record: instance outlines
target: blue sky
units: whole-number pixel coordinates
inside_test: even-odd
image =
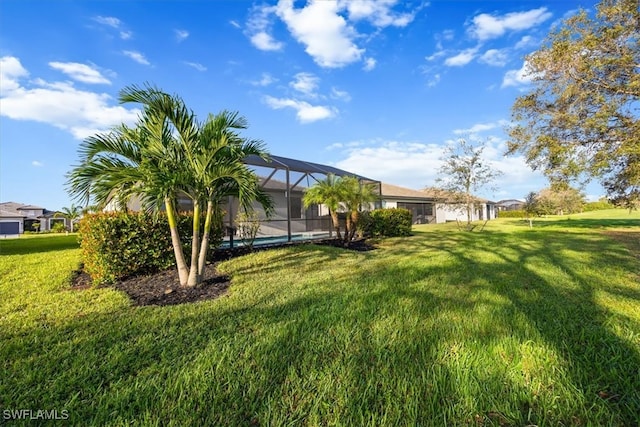
[[[537,48],[551,27],[580,7],[593,10],[595,2],[561,1],[431,1],[364,0],[251,2],[247,1],[4,1],[0,5],[0,201],[17,201],[57,209],[72,204],[64,188],[65,175],[77,161],[77,148],[82,138],[121,122],[133,123],[137,113],[134,105],[118,105],[117,92],[126,85],[150,82],[168,92],[180,94],[199,117],[225,109],[237,110],[250,121],[245,136],[262,139],[272,154],[329,164],[392,184],[418,189],[435,184],[443,147],[460,138],[487,142],[486,159],[503,172],[496,191],[483,191],[479,195],[492,199],[520,198],[547,185],[541,174],[531,171],[520,157],[503,157],[510,108],[517,96],[527,90],[524,56]],[[591,198],[604,192],[594,183],[584,190]]]

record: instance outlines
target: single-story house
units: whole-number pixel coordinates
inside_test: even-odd
[[[48,210],[43,207],[14,202],[4,202],[0,204],[0,235],[18,235],[28,231],[46,231],[51,230],[56,222],[62,223],[66,228],[70,228],[70,223],[68,219],[61,217],[56,217],[57,212]]]
[[[389,208],[404,208],[410,210],[413,214],[413,224],[443,223],[449,221],[467,221],[466,204],[460,202],[460,196],[456,197],[452,194],[439,189],[431,188],[426,188],[422,190],[415,190],[389,184],[382,182],[382,207]],[[472,221],[490,219],[496,219],[495,203],[486,199],[475,197],[472,211]]]
[[[424,224],[445,222],[444,212],[442,209],[438,209],[444,200],[432,194],[422,191],[410,189],[386,183],[381,183],[382,203],[382,208],[403,208],[412,212],[413,216],[413,224]]]
[[[501,200],[495,203],[498,211],[505,211],[524,210],[524,201],[516,199],[508,199],[506,200]]]

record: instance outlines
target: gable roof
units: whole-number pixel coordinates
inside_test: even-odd
[[[389,197],[404,198],[419,199],[426,200],[424,199],[434,200],[438,198],[426,192],[407,188],[394,185],[382,182],[381,185],[381,189],[382,197]]]
[[[33,205],[21,205],[21,206],[16,209],[19,210],[46,210],[42,207],[41,207]]]
[[[49,214],[54,214],[55,212],[46,209],[35,205],[30,205],[9,201],[11,202],[4,202],[0,203],[0,211],[3,213],[0,216],[9,217],[27,217],[23,211],[28,210],[41,210],[43,215],[46,216]]]

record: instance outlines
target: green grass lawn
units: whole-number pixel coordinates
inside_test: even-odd
[[[6,409],[67,410],[73,425],[516,425],[640,425],[640,213],[614,210],[535,220],[532,230],[524,220],[493,220],[482,233],[458,232],[454,224],[417,226],[414,237],[382,240],[377,251],[360,253],[310,245],[260,252],[228,261],[219,267],[234,278],[228,295],[213,301],[170,307],[132,307],[125,296],[110,289],[69,290],[69,279],[80,260],[73,236],[0,241],[0,418]]]

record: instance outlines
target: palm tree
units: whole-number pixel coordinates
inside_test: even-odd
[[[306,191],[303,197],[303,203],[306,208],[314,204],[322,204],[326,206],[332,219],[332,223],[338,239],[342,240],[339,223],[338,212],[341,208],[341,203],[344,199],[343,196],[343,187],[341,178],[329,173],[325,179],[318,181]]]
[[[206,121],[200,128],[196,143],[187,154],[187,160],[194,175],[194,232],[189,283],[200,282],[202,273],[204,269],[212,222],[221,220],[221,205],[228,196],[237,196],[241,208],[248,212],[253,210],[253,201],[257,200],[269,216],[273,209],[272,199],[259,187],[257,176],[243,163],[243,159],[252,154],[269,159],[261,141],[241,137],[236,130],[247,129],[247,121],[236,112],[223,111],[216,115],[210,115]],[[196,236],[200,226],[198,214],[206,204],[204,231],[201,241]],[[201,244],[198,255],[197,243]]]
[[[355,236],[359,219],[359,213],[371,203],[379,199],[379,195],[375,190],[373,184],[362,184],[356,177],[350,176],[341,178],[341,184],[343,191],[343,199],[345,208],[347,213],[346,220],[346,233],[344,242],[347,246]]]
[[[72,203],[71,207],[63,207],[60,212],[56,212],[54,215],[54,218],[62,217],[67,219],[70,223],[70,231],[74,233],[74,222],[82,215],[82,211],[81,207],[73,204]]]
[[[181,286],[194,286],[200,283],[205,263],[210,231],[213,220],[222,221],[220,204],[227,195],[238,195],[241,205],[249,209],[253,200],[258,199],[269,213],[271,207],[270,200],[258,187],[257,177],[241,162],[247,154],[257,154],[265,158],[269,157],[260,143],[242,138],[232,129],[246,128],[246,122],[235,113],[224,112],[220,115],[234,120],[218,120],[212,115],[202,126],[180,97],[167,94],[154,87],[147,85],[143,87],[129,86],[120,91],[121,103],[133,102],[141,104],[143,108],[135,127],[119,126],[106,133],[101,133],[86,139],[80,146],[81,163],[68,174],[68,189],[71,194],[87,203],[92,199],[101,207],[113,200],[127,201],[132,195],[139,197],[146,209],[156,209],[163,205],[166,211]],[[177,226],[177,195],[185,195],[192,200],[194,213],[191,260],[190,267],[187,266]],[[207,206],[203,231],[200,222],[203,205]]]

